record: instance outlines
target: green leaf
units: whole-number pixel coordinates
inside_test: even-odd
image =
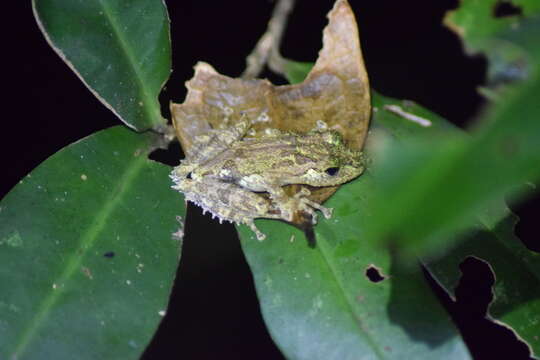
[[[367,358],[395,359],[466,359],[470,357],[452,322],[431,291],[420,271],[401,268],[389,250],[363,240],[363,227],[373,219],[370,210],[373,205],[370,194],[375,186],[374,179],[369,172],[353,182],[342,187],[325,205],[335,208],[331,220],[320,220],[315,228],[316,248],[309,248],[303,234],[291,226],[271,220],[257,220],[257,226],[269,237],[260,243],[246,226],[239,227],[242,246],[253,274],[264,318],[272,337],[288,359],[357,359],[359,354]],[[369,280],[365,272],[372,267],[378,270],[385,279],[376,283]]]
[[[429,269],[451,294],[458,279],[458,264],[469,254],[489,261],[495,273],[495,299],[490,310],[490,316],[513,327],[519,336],[528,342],[535,355],[539,353],[538,335],[540,331],[539,311],[540,295],[538,291],[540,260],[539,256],[526,249],[512,233],[515,219],[498,200],[523,183],[540,179],[540,153],[537,148],[540,141],[540,109],[537,98],[540,91],[540,47],[536,44],[540,34],[540,19],[521,20],[518,28],[505,32],[500,29],[493,29],[498,41],[483,39],[477,41],[490,55],[492,80],[515,68],[515,63],[524,64],[520,82],[504,89],[504,94],[484,112],[483,117],[468,135],[454,128],[435,115],[409,102],[401,102],[375,95],[371,132],[368,138],[368,152],[373,159],[368,174],[373,176],[374,186],[364,190],[363,195],[372,199],[367,207],[360,202],[346,206],[340,202],[336,207],[336,216],[341,208],[359,212],[370,219],[364,223],[353,222],[363,229],[360,242],[370,242],[372,246],[392,243],[410,255],[436,251],[440,254],[447,252],[444,258],[428,263]],[[419,116],[432,122],[430,126],[420,126],[419,122],[388,113],[387,105],[397,105],[409,115]],[[334,233],[339,242],[347,225],[345,221],[340,221]],[[298,82],[297,74],[291,71],[288,75]],[[358,181],[367,181],[365,173]],[[354,190],[348,196],[354,196]],[[419,315],[417,321],[424,318]]]
[[[457,238],[456,234],[472,226],[481,212],[492,202],[510,192],[516,195],[514,189],[526,182],[540,180],[540,153],[537,148],[540,141],[540,108],[538,101],[540,90],[540,66],[534,65],[526,80],[506,89],[504,96],[485,110],[484,115],[467,136],[458,132],[449,132],[431,136],[424,136],[419,132],[417,136],[407,138],[407,142],[387,141],[388,145],[374,161],[372,169],[378,180],[377,195],[376,220],[370,223],[366,229],[368,241],[379,242],[383,240],[398,244],[411,255],[431,250],[444,248]],[[523,24],[505,37],[514,40],[514,44],[526,51],[532,65],[540,58],[540,47],[534,44],[540,35],[540,20]],[[375,123],[379,116],[379,112],[374,115]]]
[[[474,51],[490,46],[491,39],[503,30],[512,27],[518,27],[524,16],[528,17],[540,12],[540,3],[536,0],[515,0],[505,1],[506,4],[513,6],[518,13],[511,16],[506,16],[496,17],[497,9],[503,2],[499,0],[467,0],[460,2],[459,8],[448,13],[445,20],[447,26],[465,39],[468,47]]]
[[[449,318],[432,293],[419,269],[402,268],[391,251],[374,243],[364,241],[364,228],[373,218],[373,194],[376,187],[374,176],[369,170],[358,179],[341,187],[325,205],[334,208],[334,217],[329,220],[321,219],[315,228],[316,248],[308,247],[304,234],[291,226],[271,220],[258,220],[257,225],[269,238],[259,243],[248,228],[240,225],[239,232],[243,249],[254,276],[264,318],[273,338],[288,359],[355,359],[359,353],[368,358],[467,359],[470,355]],[[372,124],[372,128],[388,132],[393,131],[400,136],[424,129],[417,124],[396,117],[382,109],[382,97],[376,96],[374,102],[382,113],[387,113]],[[292,83],[301,81],[310,68],[309,64],[288,67],[287,75]],[[384,276],[384,280],[376,283],[369,280],[366,273],[370,268]],[[442,132],[455,129],[441,120],[431,127]],[[377,146],[368,140],[369,146]]]
[[[328,230],[324,222],[316,226],[317,249],[309,250],[301,240],[300,249],[295,249],[284,241],[293,232],[280,223],[258,222],[271,241],[279,242],[282,246],[264,244],[266,249],[254,249],[257,244],[244,239],[243,246],[253,271],[265,317],[272,334],[287,356],[303,358],[305,332],[317,334],[308,339],[324,347],[320,329],[325,328],[342,335],[353,331],[352,319],[361,318],[355,308],[353,293],[362,293],[361,297],[385,294],[360,287],[358,276],[370,264],[374,264],[386,274],[390,273],[391,287],[414,286],[415,282],[409,278],[401,282],[399,266],[384,247],[385,241],[396,243],[413,254],[427,248],[441,252],[451,250],[440,262],[429,262],[430,270],[448,290],[455,286],[459,264],[468,254],[459,250],[463,247],[483,258],[506,259],[504,267],[495,263],[503,282],[495,285],[505,305],[495,304],[491,315],[515,328],[519,335],[530,342],[535,341],[540,329],[537,317],[530,314],[538,313],[538,293],[526,287],[538,282],[538,257],[523,247],[512,234],[513,218],[501,204],[490,205],[507,190],[536,175],[540,161],[534,150],[539,132],[529,111],[536,111],[532,99],[539,91],[524,87],[513,100],[525,102],[518,106],[502,106],[508,117],[512,111],[524,120],[518,122],[495,118],[469,136],[434,114],[408,101],[398,101],[373,94],[374,112],[367,151],[373,162],[366,173],[357,180],[339,190],[327,205],[335,204],[335,224]],[[306,320],[320,301],[313,300],[324,290],[335,296],[341,292],[342,302],[330,302],[327,317],[340,320],[322,325]],[[403,306],[403,323],[414,329],[411,333],[414,340],[422,339],[422,323],[437,316]],[[362,311],[377,314],[377,326],[394,319],[380,315],[382,309],[393,302],[383,296],[368,304],[363,304]],[[394,302],[408,304],[406,295],[413,293],[424,309],[437,308],[429,301],[431,295],[417,290],[399,290]],[[302,273],[311,274],[308,269],[320,269],[326,266],[336,279],[333,289],[326,289],[319,271],[315,282],[301,278]],[[510,162],[495,151],[508,143],[506,136],[521,141]],[[421,118],[423,124],[391,113],[387,105],[399,106],[401,110]],[[388,332],[383,335],[375,334],[400,345],[399,334]],[[449,248],[451,244],[463,238],[465,231],[469,239],[454,251]],[[343,247],[352,256],[340,263],[338,254]],[[511,282],[513,266],[524,281]],[[328,342],[336,341],[333,348],[347,348],[338,340],[345,337],[337,336]],[[485,231],[477,231],[478,227],[491,230],[491,238],[486,239]],[[296,325],[288,325],[286,318],[301,319]],[[385,347],[375,342],[373,353]],[[442,325],[439,330],[432,330],[432,334],[445,333]],[[244,238],[250,237],[248,230],[241,229]],[[296,341],[291,340],[291,333],[298,334]],[[319,262],[312,260],[313,255],[322,258]],[[356,219],[350,212],[360,214]],[[294,73],[295,81],[302,80]],[[425,127],[425,119],[432,123]],[[318,346],[315,351],[325,353]],[[303,238],[297,231],[296,238]]]
[[[114,127],[97,133],[63,149],[48,159],[23,179],[0,203],[0,359],[133,359],[138,358],[153,335],[166,309],[171,286],[179,259],[181,242],[171,236],[180,226],[174,216],[186,214],[183,201],[170,187],[169,168],[146,158],[158,138],[153,133],[137,134],[122,127]]]
[[[521,176],[523,180],[536,180],[540,177],[538,150],[540,109],[537,98],[540,91],[540,47],[538,43],[540,19],[540,2],[533,0],[513,0],[512,4],[520,7],[522,15],[495,19],[490,9],[497,6],[499,1],[463,1],[460,8],[448,16],[447,23],[462,35],[466,46],[476,52],[481,51],[488,57],[490,85],[495,87],[501,84],[507,84],[499,94],[490,91],[486,94],[495,101],[483,119],[485,128],[477,129],[476,145],[481,151],[487,149],[500,158],[498,162],[488,158],[492,162],[491,171],[484,174],[482,180],[491,183],[494,176],[501,182],[506,178]],[[466,256],[474,256],[487,262],[494,274],[495,282],[493,288],[494,298],[488,309],[489,317],[511,327],[521,339],[527,342],[534,356],[540,356],[540,284],[540,255],[530,251],[512,234],[517,220],[497,198],[494,204],[479,213],[465,240],[444,257],[427,263],[429,270],[451,295],[459,279],[458,265]]]
[[[540,294],[538,290],[540,271],[540,256],[526,249],[512,233],[515,219],[501,203],[492,204],[510,187],[526,179],[538,170],[538,133],[533,94],[537,94],[540,89],[532,90],[527,84],[514,98],[508,96],[509,104],[498,104],[492,110],[492,122],[465,141],[442,143],[434,143],[432,154],[427,150],[422,153],[422,145],[411,143],[410,148],[419,147],[414,158],[401,151],[390,152],[395,165],[387,169],[386,173],[377,172],[378,185],[383,191],[392,192],[391,183],[400,188],[390,198],[393,206],[386,207],[387,214],[380,215],[385,202],[378,202],[377,219],[367,224],[366,231],[373,224],[378,224],[386,236],[395,235],[392,240],[407,239],[407,243],[400,243],[402,248],[411,246],[417,250],[427,245],[426,240],[432,241],[429,248],[444,251],[453,243],[460,241],[458,246],[436,261],[428,262],[428,267],[437,280],[451,293],[459,278],[459,264],[468,256],[474,256],[488,261],[495,274],[494,299],[489,311],[490,317],[512,327],[516,334],[531,346],[533,354],[538,355],[540,350],[537,336],[540,332]],[[462,219],[461,226],[452,228],[450,221],[465,213],[469,216]],[[407,166],[413,172],[425,172],[417,175],[416,179],[406,171]],[[516,149],[506,147],[509,138]],[[462,236],[456,229],[466,230],[466,237]],[[451,161],[456,162],[452,171],[448,171]],[[382,122],[377,111],[374,122]],[[429,183],[434,179],[440,181],[438,186]],[[510,158],[501,157],[508,149]],[[391,220],[395,220],[392,230],[388,229]],[[417,198],[406,198],[416,191]],[[376,236],[370,239],[375,243],[381,239]],[[416,241],[424,235],[424,243]],[[448,231],[439,237],[445,226]],[[431,179],[427,176],[430,172],[435,175]],[[411,165],[411,158],[417,162]],[[457,149],[455,153],[447,152]]]
[[[536,0],[512,0],[508,1],[492,0],[469,0],[460,2],[459,8],[448,13],[444,21],[447,26],[463,38],[465,48],[471,53],[483,53],[489,60],[488,74],[489,86],[493,88],[513,81],[527,79],[531,70],[528,55],[526,51],[508,40],[507,34],[516,32],[523,34],[522,26],[528,22],[530,18],[537,17],[540,13],[540,2]],[[513,7],[518,13],[508,16],[496,17],[497,9],[504,5]],[[496,96],[487,88],[480,91],[489,98]]]
[[[129,126],[138,130],[144,130],[165,125],[165,121],[161,115],[158,95],[171,70],[171,54],[169,32],[169,20],[163,1],[131,0],[66,1],[60,0],[33,0],[34,14],[39,26],[50,45],[101,102]]]
[[[528,250],[514,234],[514,227],[517,222],[517,217],[510,213],[504,204],[496,203],[490,209],[479,217],[480,221],[468,235],[466,239],[444,257],[427,263],[428,269],[449,294],[453,295],[460,278],[459,265],[466,257],[471,256],[487,261],[494,275],[495,281],[493,288],[493,300],[490,304],[487,315],[492,319],[510,326],[516,332],[518,337],[527,342],[532,351],[533,355],[540,356],[540,342],[538,336],[540,332],[540,254]]]

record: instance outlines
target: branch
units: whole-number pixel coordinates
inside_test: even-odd
[[[279,47],[288,18],[294,6],[295,0],[278,0],[273,12],[266,31],[260,38],[255,47],[246,60],[247,65],[242,75],[242,78],[255,78],[260,74],[267,63],[270,69],[275,72],[280,74],[284,73],[284,61],[279,52]]]

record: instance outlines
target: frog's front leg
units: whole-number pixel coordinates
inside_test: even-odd
[[[294,198],[298,200],[302,204],[300,209],[310,214],[312,218],[312,223],[315,224],[317,223],[317,214],[313,209],[320,210],[323,214],[323,216],[327,219],[331,218],[333,209],[325,207],[320,204],[309,199],[308,196],[312,194],[306,187],[302,187],[300,191],[294,195]]]
[[[317,215],[314,209],[320,210],[326,218],[331,218],[332,209],[327,208],[307,198],[311,193],[307,188],[302,188],[298,193],[291,197],[283,190],[282,186],[276,183],[272,183],[264,180],[260,175],[251,175],[240,179],[239,185],[253,191],[263,191],[268,192],[272,201],[280,211],[282,219],[287,221],[292,222],[294,215],[297,211],[301,211],[306,212],[311,215],[314,225],[317,221]]]
[[[280,218],[287,221],[292,222],[294,213],[297,209],[295,199],[288,196],[279,184],[272,182],[258,174],[251,174],[253,175],[243,176],[235,181],[238,185],[248,191],[257,192],[265,192],[269,193],[271,201],[280,212]],[[220,173],[220,176],[225,180],[226,173]]]

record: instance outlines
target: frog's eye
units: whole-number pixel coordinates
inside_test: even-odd
[[[192,179],[192,172],[189,172],[186,176],[187,179]]]
[[[339,171],[339,167],[330,167],[325,170],[326,173],[331,176],[335,176]]]

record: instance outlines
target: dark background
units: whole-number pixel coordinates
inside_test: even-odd
[[[197,208],[189,208],[182,260],[168,313],[143,359],[201,359],[232,358],[282,359],[263,324],[250,274],[232,226],[220,226],[201,214]],[[486,62],[482,56],[466,56],[458,38],[440,24],[444,13],[457,5],[457,1],[371,1],[349,0],[357,16],[366,64],[373,88],[385,95],[413,100],[433,110],[459,126],[466,127],[482,109],[484,101],[476,92],[477,87],[485,82]],[[0,151],[2,165],[0,195],[4,195],[26,174],[52,154],[71,143],[100,130],[121,123],[83,85],[46,43],[34,21],[29,0],[12,2],[3,25],[9,24],[7,50],[3,50],[4,92],[4,112]],[[194,63],[201,60],[211,63],[220,73],[236,77],[244,70],[246,56],[264,31],[274,3],[267,0],[241,0],[229,1],[169,0],[168,5],[172,23],[173,73],[161,97],[165,116],[169,117],[166,107],[169,99],[181,103],[185,95],[184,82],[192,76]],[[500,358],[529,359],[528,351],[509,330],[483,318],[490,298],[493,276],[486,265],[474,259],[468,259],[462,264],[463,278],[457,290],[457,304],[453,302],[427,277],[436,292],[459,326],[470,349],[477,359]],[[321,33],[333,1],[299,0],[285,34],[282,52],[286,57],[302,61],[314,61],[321,46]],[[533,225],[539,202],[537,193],[535,198],[512,206],[522,219],[517,229],[518,235],[531,249],[540,250]],[[158,160],[175,164],[181,155],[178,145],[155,155]],[[284,83],[284,80],[269,73],[263,73],[275,83]]]

